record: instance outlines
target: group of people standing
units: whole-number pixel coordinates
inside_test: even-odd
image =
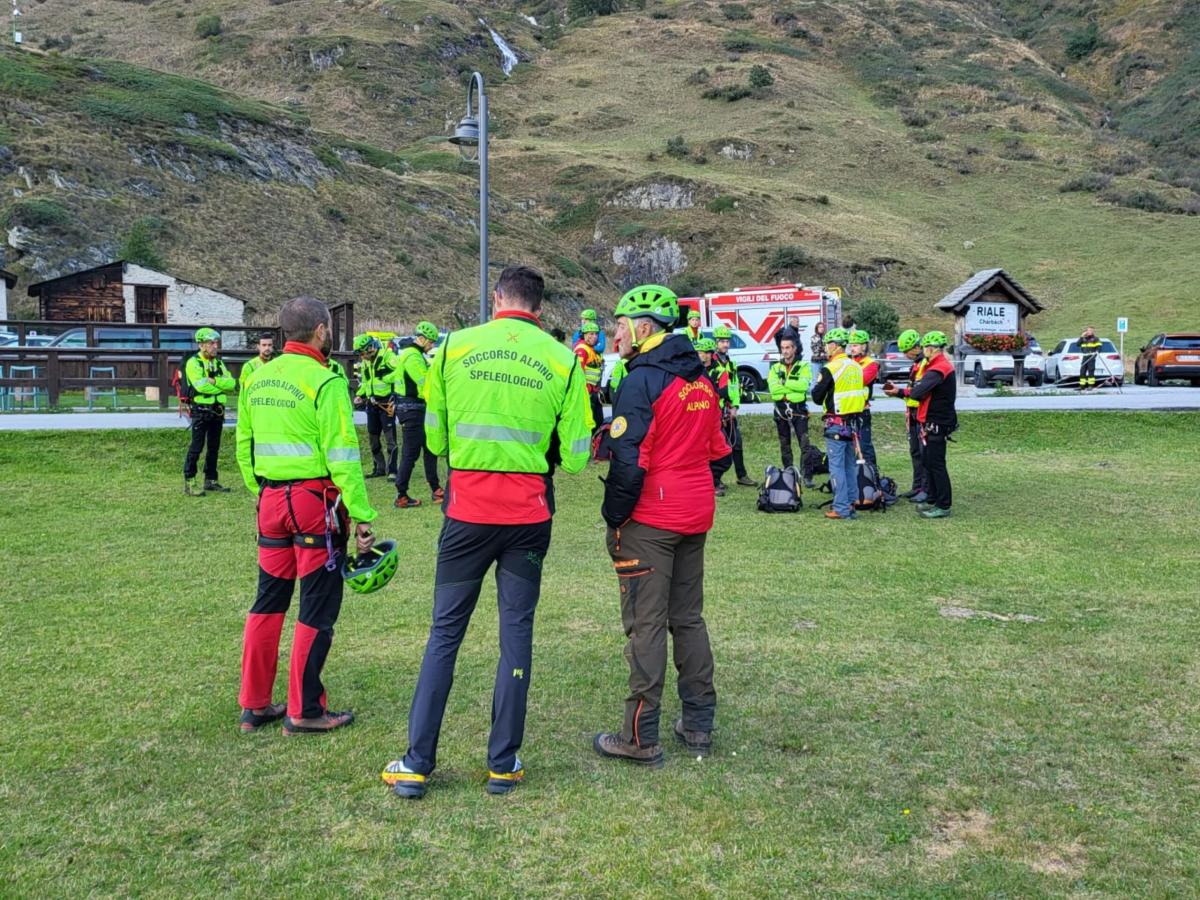
[[[432,622],[409,713],[407,751],[383,769],[382,777],[400,797],[423,797],[436,764],[438,741],[457,656],[487,572],[495,565],[500,625],[500,648],[487,753],[489,793],[507,794],[526,776],[518,754],[523,742],[532,660],[533,625],[555,508],[553,473],[580,473],[592,458],[594,421],[582,359],[540,327],[544,279],[529,267],[509,267],[495,285],[493,320],[449,335],[423,373],[423,450],[446,459],[449,469],[434,582]],[[622,726],[596,734],[592,745],[599,755],[657,767],[664,761],[659,729],[669,636],[674,644],[681,712],[671,731],[691,756],[709,753],[716,705],[711,647],[702,614],[704,544],[715,510],[710,463],[730,455],[716,390],[690,341],[670,331],[679,314],[677,297],[666,288],[649,284],[625,294],[616,307],[616,347],[627,367],[599,455],[610,460],[601,514],[608,527],[606,542],[619,588],[630,672]],[[240,706],[242,731],[255,731],[282,718],[284,734],[326,733],[350,724],[352,713],[330,711],[321,677],[343,594],[338,562],[350,551],[369,554],[376,539],[345,380],[327,367],[333,325],[323,303],[300,296],[282,307],[283,353],[249,374],[239,398],[238,463],[247,488],[258,495],[259,590],[244,627]],[[286,703],[273,700],[280,636],[296,580],[301,587]],[[388,376],[378,348],[362,343],[359,398],[383,397],[374,385]]]

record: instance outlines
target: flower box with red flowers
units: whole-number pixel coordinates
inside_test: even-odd
[[[1029,347],[1026,336],[1022,334],[965,334],[964,341],[971,347],[982,352],[991,353],[1006,353],[1024,355]]]

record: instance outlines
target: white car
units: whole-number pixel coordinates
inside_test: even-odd
[[[1078,337],[1060,341],[1046,357],[1045,370],[1046,381],[1053,383],[1078,382],[1083,355],[1080,349]],[[1095,376],[1099,385],[1109,382],[1121,386],[1124,380],[1124,367],[1119,352],[1110,340],[1102,339],[1095,367]]]
[[[995,353],[976,350],[968,345],[963,345],[964,352],[963,363],[964,378],[972,378],[976,388],[985,388],[1002,381],[1012,384],[1014,374],[1014,359],[1011,353]],[[1029,350],[1024,362],[1024,376],[1027,383],[1035,387],[1041,386],[1045,377],[1045,358],[1038,342],[1031,337],[1029,341]]]
[[[739,378],[739,385],[744,403],[757,402],[756,394],[766,390],[768,373],[771,365],[774,347],[753,343],[745,333],[731,328],[729,356],[736,366]],[[611,402],[607,387],[614,367],[619,357],[617,353],[607,353],[603,356],[604,367],[601,379],[602,395],[607,402]],[[712,328],[704,328],[701,332],[704,337],[712,338]]]

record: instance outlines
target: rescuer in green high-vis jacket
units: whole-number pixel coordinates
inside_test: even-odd
[[[329,712],[321,674],[341,606],[343,590],[342,570],[349,547],[352,519],[357,555],[369,553],[374,543],[370,524],[377,516],[367,497],[350,399],[344,378],[326,367],[332,340],[332,318],[322,302],[301,296],[285,303],[279,321],[287,342],[283,354],[251,375],[238,401],[237,458],[246,487],[258,495],[257,511],[259,572],[257,597],[245,624],[240,698],[242,731],[251,731],[285,716],[284,733],[321,733],[347,725],[354,719],[350,712]],[[300,583],[299,609],[292,646],[286,706],[272,701],[281,631],[297,579]]]
[[[396,420],[401,429],[402,445],[397,471],[395,508],[405,509],[421,505],[421,501],[408,494],[410,479],[417,460],[424,454],[424,474],[434,503],[441,502],[445,494],[440,485],[436,455],[426,446],[424,428],[426,406],[424,396],[429,364],[425,354],[433,349],[439,337],[438,329],[432,322],[420,321],[414,331],[411,344],[396,354],[396,374],[394,380],[396,411]]]
[[[500,645],[487,758],[489,793],[508,793],[523,779],[524,769],[517,753],[522,745],[532,661],[533,626],[545,556],[550,543],[553,502],[552,474],[556,466],[575,474],[586,467],[592,447],[584,375],[573,353],[542,329],[539,318],[544,292],[544,278],[532,268],[506,267],[495,286],[493,320],[447,335],[427,374],[426,440],[430,450],[447,457],[450,469],[436,566],[432,624],[408,720],[408,749],[404,757],[387,764],[381,776],[400,797],[420,798],[437,763],[438,737],[453,676],[455,659],[488,569],[496,565]]]
[[[184,463],[184,494],[192,496],[203,496],[207,492],[225,493],[230,491],[219,483],[217,466],[228,392],[235,390],[236,381],[219,356],[220,334],[215,329],[204,327],[194,333],[199,351],[187,359],[184,368],[190,403],[191,419],[191,439]],[[202,488],[197,479],[199,455],[205,449],[205,480]]]
[[[375,337],[369,334],[361,334],[354,339],[353,348],[360,358],[355,368],[359,383],[354,402],[355,407],[366,410],[368,436],[374,467],[367,477],[395,476],[397,464],[397,446],[395,420],[394,384],[400,373],[394,354]],[[385,440],[388,454],[385,459],[382,445]]]

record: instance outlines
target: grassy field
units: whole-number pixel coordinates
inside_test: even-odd
[[[326,674],[333,707],[353,707],[359,720],[345,732],[313,739],[238,733],[236,700],[242,623],[254,589],[253,500],[245,491],[193,500],[181,496],[182,432],[0,435],[0,459],[10,500],[0,511],[6,567],[0,594],[0,676],[12,703],[0,744],[0,860],[5,896],[262,894],[518,896],[1194,896],[1200,873],[1200,739],[1197,583],[1200,561],[1194,466],[1196,414],[967,414],[949,459],[956,486],[954,519],[927,523],[905,507],[850,524],[825,521],[809,505],[796,517],[757,514],[750,488],[723,498],[709,547],[706,610],[716,654],[719,704],[714,756],[699,763],[670,745],[665,769],[648,772],[597,758],[589,747],[593,732],[619,726],[626,673],[615,583],[603,549],[597,471],[559,479],[560,503],[538,621],[523,787],[507,798],[484,794],[485,747],[495,655],[494,588],[489,584],[461,655],[432,790],[419,804],[396,799],[377,778],[381,765],[404,752],[406,715],[428,627],[438,510],[383,511],[378,531],[401,539],[405,569],[383,593],[346,600]],[[883,469],[906,477],[907,460],[897,416],[877,421]],[[747,428],[752,469],[769,462],[775,441],[762,417]],[[223,451],[223,480],[237,485],[230,440]],[[373,481],[370,490],[383,509],[389,486]],[[663,716],[671,722],[679,706],[669,690]]]

